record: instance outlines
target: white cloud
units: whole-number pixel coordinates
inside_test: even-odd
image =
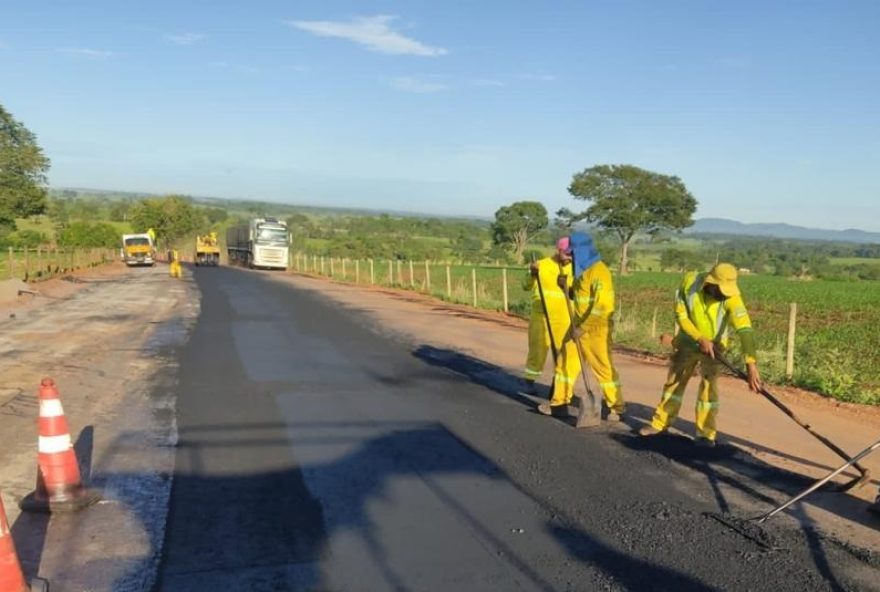
[[[69,55],[95,59],[102,59],[110,57],[114,55],[112,51],[99,50],[87,48],[61,48],[56,51]]]
[[[472,85],[480,87],[502,87],[507,86],[507,83],[503,81],[494,79],[478,79],[472,81]]]
[[[525,73],[518,76],[521,80],[527,80],[545,82],[550,82],[556,80],[556,75],[546,74]]]
[[[206,35],[198,33],[187,32],[182,34],[166,34],[165,39],[176,45],[192,45],[207,38]]]
[[[407,37],[392,29],[389,25],[397,17],[385,15],[380,15],[369,17],[358,17],[348,22],[332,21],[283,21],[290,26],[323,37],[342,38],[364,46],[373,51],[381,53],[397,55],[412,55],[432,57],[444,55],[449,52],[444,48],[428,46],[414,39]]]
[[[440,92],[448,90],[449,86],[442,83],[408,77],[398,77],[391,80],[391,86],[395,89],[400,91],[421,94],[426,94]]]

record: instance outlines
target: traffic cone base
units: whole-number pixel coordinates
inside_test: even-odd
[[[101,495],[96,491],[88,488],[80,487],[79,489],[71,493],[60,499],[54,498],[50,499],[42,495],[37,491],[32,492],[22,499],[19,505],[23,511],[45,513],[58,513],[79,511],[101,500]]]

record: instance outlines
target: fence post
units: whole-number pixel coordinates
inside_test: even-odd
[[[411,288],[415,287],[414,286],[414,275],[413,262],[411,259],[409,262],[409,283]]]
[[[477,294],[476,268],[472,267],[472,281],[473,303],[473,308],[477,308],[478,301]]]
[[[507,268],[502,268],[503,294],[503,309],[505,313],[509,313],[508,285],[507,278]]]
[[[334,277],[335,273],[334,264],[334,258],[331,256],[329,259],[330,277]]]
[[[25,246],[24,249],[24,263],[25,273],[24,278],[26,282],[30,277],[30,264],[29,247]]]
[[[8,256],[9,276],[10,280],[14,278],[14,254],[13,247],[10,246],[8,249]]]
[[[347,266],[347,261],[344,257],[342,260],[342,279],[345,281],[347,278],[347,270],[346,272]]]
[[[425,259],[425,282],[426,292],[430,293],[431,291],[430,268],[429,261]]]
[[[321,256],[321,263],[320,267],[321,271],[321,275],[324,275],[325,269],[325,260],[324,256]]]
[[[397,264],[397,273],[398,283],[402,286],[404,282],[403,283],[402,266],[402,261],[398,259]]]
[[[370,275],[370,283],[372,286],[375,282],[374,281],[374,263],[373,259],[369,259]]]
[[[355,261],[355,283],[358,284],[360,283],[359,276],[360,275],[359,268],[359,259]]]
[[[394,284],[393,283],[393,261],[389,258],[388,264],[388,268],[389,286]]]
[[[445,268],[446,272],[447,296],[450,300],[452,295],[451,273],[450,266],[447,264]]]
[[[653,311],[652,321],[651,328],[651,337],[652,339],[656,338],[656,333],[657,319],[658,309],[656,306]]]
[[[313,255],[313,264],[312,268],[314,274],[318,272],[318,260],[317,255]]]
[[[42,277],[44,269],[43,264],[43,257],[42,246],[37,246],[37,273]]]
[[[786,377],[789,381],[792,379],[794,371],[794,360],[795,340],[797,305],[796,301],[790,304],[790,310],[787,342],[786,363]]]

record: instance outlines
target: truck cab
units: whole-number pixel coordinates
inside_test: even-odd
[[[156,258],[155,251],[155,245],[152,236],[148,233],[140,233],[136,234],[122,234],[122,257],[127,266],[151,266],[155,265]]]

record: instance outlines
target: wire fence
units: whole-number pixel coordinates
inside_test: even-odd
[[[19,279],[29,282],[41,281],[79,269],[100,265],[118,259],[118,253],[112,249],[100,248],[80,248],[42,247],[15,249],[10,247],[5,250],[0,250],[0,280]]]

